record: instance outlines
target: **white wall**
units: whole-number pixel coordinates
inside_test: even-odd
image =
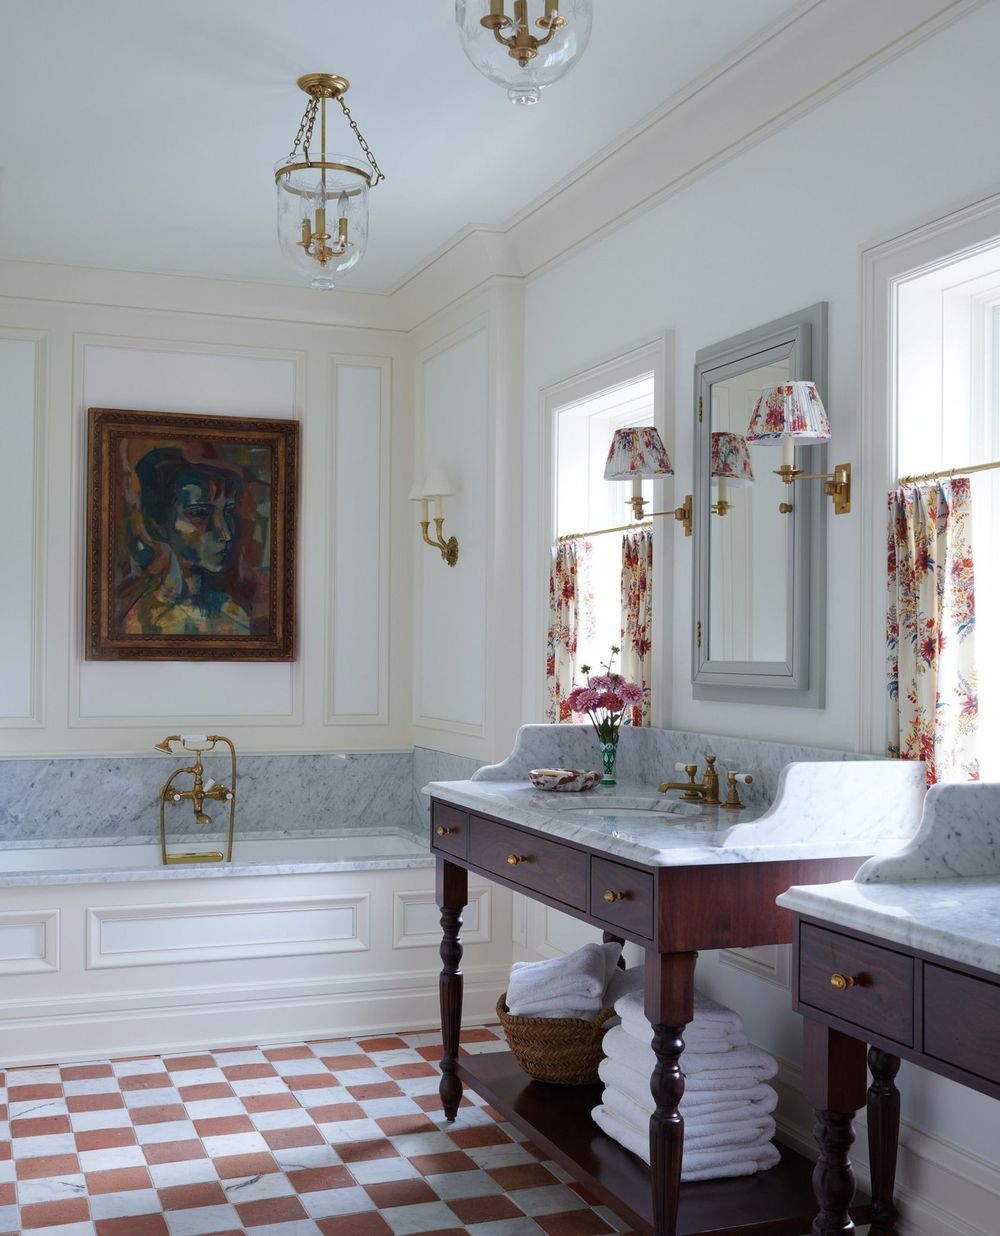
[[[19,297],[0,294],[0,389],[4,389],[4,520],[10,547],[4,558],[0,668],[0,755],[147,752],[152,742],[196,718],[209,718],[244,750],[383,749],[410,745],[410,559],[408,492],[412,436],[406,340],[399,332],[260,318],[242,304],[238,286],[189,279],[189,310],[153,311],[167,281],[151,275],[132,284],[132,308],[108,306],[102,273],[72,272],[74,301],[53,299],[50,268],[36,268],[37,299],[23,295],[34,274],[18,268]],[[85,418],[88,406],[299,419],[301,426],[299,517],[298,658],[290,663],[88,662],[83,658]],[[274,288],[274,317],[301,312],[293,291]],[[232,307],[228,313],[200,309],[209,298]]]
[[[525,439],[535,442],[541,390],[666,328],[676,332],[676,464],[678,480],[692,467],[694,355],[699,348],[821,300],[830,302],[829,405],[832,427],[831,462],[851,460],[860,476],[860,250],[1000,187],[1000,149],[984,139],[982,118],[994,114],[993,57],[1000,40],[1000,5],[992,2],[642,216],[527,283],[525,299]],[[861,712],[869,705],[858,671],[861,584],[860,519],[855,515],[829,518],[827,707],[822,711],[751,707],[694,700],[690,688],[691,551],[680,532],[664,520],[661,534],[674,537],[672,726],[855,749]],[[996,1230],[983,1201],[1000,1192],[995,1130],[996,1108],[990,1101],[958,1086],[904,1067],[903,1192],[920,1197],[911,1231],[985,1233]],[[707,954],[700,963],[703,984],[744,1012],[755,1039],[781,1056],[794,1083],[801,1031],[786,990]],[[541,519],[537,462],[529,449],[524,455],[525,559],[533,562],[525,604],[525,717],[542,720],[537,620],[544,553],[535,533]],[[581,937],[558,921],[539,923],[515,909],[515,936],[524,955],[569,947]]]

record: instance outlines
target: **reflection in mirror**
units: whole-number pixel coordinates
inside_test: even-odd
[[[793,524],[788,507],[789,491],[774,471],[781,465],[781,442],[747,443],[745,436],[752,412],[763,387],[791,380],[789,357],[710,383],[710,402],[712,514],[709,523],[709,658],[713,661],[786,661],[789,654],[789,573]]]

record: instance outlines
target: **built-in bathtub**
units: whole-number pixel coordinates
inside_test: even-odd
[[[351,830],[339,835],[236,839],[233,862],[162,866],[158,845],[153,842],[12,848],[0,852],[0,1066],[253,1043],[277,1042],[428,1026],[436,1024],[440,929],[434,890],[434,861],[424,843],[411,833]],[[466,1015],[470,1021],[488,1020],[509,970],[510,897],[483,882],[472,885],[464,935],[468,946]]]

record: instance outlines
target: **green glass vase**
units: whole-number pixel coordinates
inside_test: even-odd
[[[600,784],[604,786],[616,786],[615,771],[618,741],[617,737],[608,741],[600,741],[599,745],[601,751],[603,770],[603,775]]]

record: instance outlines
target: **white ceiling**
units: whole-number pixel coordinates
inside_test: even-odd
[[[468,63],[458,42],[450,0],[89,0],[0,0],[0,257],[82,265],[298,283],[282,261],[275,235],[272,165],[289,150],[305,100],[294,80],[305,71],[335,71],[352,79],[348,101],[388,179],[372,194],[372,228],[367,258],[343,280],[343,287],[389,290],[469,224],[502,226],[641,119],[769,26],[806,5],[798,0],[597,0],[593,38],[580,64],[533,108],[516,108]],[[342,118],[334,123],[331,147],[351,151],[354,141]]]

